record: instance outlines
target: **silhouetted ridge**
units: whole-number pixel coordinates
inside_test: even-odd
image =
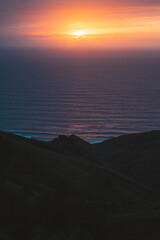
[[[141,184],[144,175],[142,172],[148,173],[150,177],[149,181],[153,180],[152,171],[158,179],[155,169],[159,171],[160,161],[159,163],[160,149],[158,146],[159,138],[155,132],[120,137],[115,139],[109,140],[99,144],[90,144],[75,135],[67,136],[62,135],[50,142],[45,142],[32,139],[28,139],[8,133],[0,132],[0,191],[1,195],[0,202],[0,239],[23,240],[53,240],[57,239],[64,240],[76,240],[80,239],[89,240],[128,240],[131,233],[134,240],[150,240],[153,235],[156,240],[160,239],[159,225],[160,223],[160,194],[159,190],[152,189]],[[126,166],[126,164],[132,164],[132,171]],[[135,180],[135,173],[138,175],[141,181]],[[148,158],[147,162],[142,160],[144,156]],[[138,141],[135,139],[144,139],[144,142]]]
[[[106,140],[101,143],[97,143],[96,146],[102,149],[108,148],[113,146],[114,147],[126,147],[126,148],[134,146],[142,146],[148,144],[152,144],[159,143],[160,141],[160,130],[158,130],[156,131],[147,132],[141,133],[131,134],[119,136],[109,140]]]
[[[77,145],[82,146],[84,146],[82,147],[87,146],[87,148],[90,144],[86,141],[79,137],[75,135],[65,136],[67,135],[59,135],[57,138],[53,139],[52,143],[53,142],[57,141],[55,142],[60,143],[65,143]]]
[[[96,160],[95,156],[95,152],[93,146],[86,141],[79,137],[75,135],[65,136],[66,135],[61,135],[51,141],[52,146],[52,150],[56,152],[63,153],[68,155],[72,155],[74,154],[76,156],[86,157],[89,159],[94,160],[92,161]]]
[[[159,188],[160,184],[160,131],[159,130],[155,131],[147,132],[143,133],[131,134],[122,136],[109,140],[103,142],[99,144],[95,144],[96,149],[97,153],[101,154],[101,162],[108,164],[109,168],[137,181],[150,186]]]

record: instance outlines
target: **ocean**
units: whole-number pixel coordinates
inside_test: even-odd
[[[160,51],[156,50],[83,50],[70,49],[66,50],[23,48],[0,48],[0,130],[6,131],[28,137],[50,140],[62,134],[69,135],[74,134],[90,142],[98,142],[124,134],[135,133],[160,129]]]

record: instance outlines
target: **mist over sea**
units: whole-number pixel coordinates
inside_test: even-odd
[[[97,51],[89,50],[66,50],[22,49],[4,48],[0,50],[0,130],[16,133],[21,135],[43,139],[51,139],[61,134],[75,134],[90,142],[101,141],[113,137],[124,134],[160,129],[160,51],[152,50],[101,50]]]

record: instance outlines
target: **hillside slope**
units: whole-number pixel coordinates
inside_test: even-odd
[[[151,187],[159,188],[160,184],[160,131],[152,131],[150,132],[140,133],[121,136],[110,140],[105,141],[99,144],[96,144],[95,146],[99,155],[101,155],[101,160],[106,164],[108,164],[109,168],[135,180]]]
[[[62,136],[50,142],[45,142],[21,137],[0,131],[0,187],[1,195],[0,204],[1,220],[0,233],[0,239],[31,239],[58,240],[101,239],[128,239],[128,235],[143,222],[144,226],[138,230],[133,239],[141,239],[137,238],[143,235],[146,239],[153,234],[158,237],[160,236],[159,231],[160,214],[159,213],[159,192],[146,187],[110,170],[98,155],[103,152],[103,157],[106,156],[106,146],[101,151],[99,146],[93,146],[81,139],[75,136],[68,137]],[[126,224],[128,231],[124,230]],[[146,225],[150,227],[146,231]],[[137,234],[140,230],[141,234]]]

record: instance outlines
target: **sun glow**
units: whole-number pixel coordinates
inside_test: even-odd
[[[160,7],[156,7],[151,10],[149,6],[145,12],[142,7],[136,6],[132,8],[125,6],[121,8],[114,6],[106,6],[102,9],[99,4],[91,7],[88,0],[86,0],[86,4],[70,5],[66,4],[48,8],[48,6],[41,6],[30,9],[30,13],[26,10],[14,17],[16,21],[8,26],[8,22],[4,27],[0,27],[0,32],[2,31],[4,37],[0,38],[0,45],[13,45],[17,46],[21,45],[28,46],[33,46],[69,47],[101,48],[116,47],[141,47],[160,46]],[[77,4],[82,1],[76,0]],[[58,2],[57,0],[50,2]],[[4,40],[7,39],[8,43]],[[114,0],[118,2],[120,0]]]
[[[75,31],[71,34],[77,38],[84,37],[85,37],[85,36],[87,33],[87,31],[85,30],[79,30]]]

